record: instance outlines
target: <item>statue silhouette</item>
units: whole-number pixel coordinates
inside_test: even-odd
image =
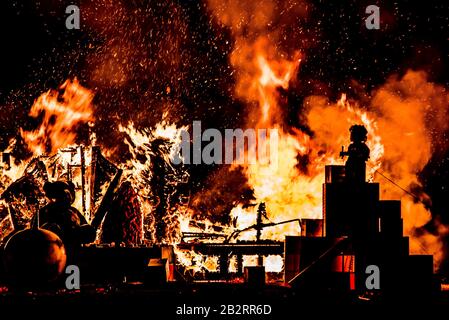
[[[33,217],[32,224],[33,227],[40,227],[52,231],[60,237],[66,248],[68,256],[68,260],[73,260],[78,253],[79,246],[84,243],[94,242],[96,234],[94,228],[89,225],[82,214],[75,208],[72,205],[75,199],[75,187],[72,182],[59,181],[54,182],[46,182],[43,187],[45,193],[50,202],[39,210],[38,214]]]
[[[350,138],[352,143],[349,146],[347,151],[344,151],[344,147],[342,147],[342,151],[340,153],[340,157],[349,156],[345,164],[346,178],[347,182],[356,182],[358,183],[366,181],[366,162],[369,158],[370,150],[365,143],[367,139],[367,132],[366,128],[362,125],[353,125],[350,129]]]

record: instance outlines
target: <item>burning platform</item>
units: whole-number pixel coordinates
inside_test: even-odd
[[[189,221],[187,231],[182,230],[182,220],[177,226],[165,219],[165,225],[154,220],[150,225],[141,200],[130,181],[123,177],[124,171],[104,158],[98,147],[80,147],[62,149],[56,156],[35,158],[26,166],[24,175],[9,185],[1,194],[4,205],[2,212],[3,256],[7,257],[21,253],[8,251],[8,246],[19,233],[29,229],[38,206],[44,203],[42,190],[45,181],[63,179],[72,183],[75,203],[96,233],[95,240],[81,246],[75,256],[67,256],[80,267],[86,285],[101,288],[108,284],[123,286],[133,284],[133,288],[177,288],[177,284],[197,287],[209,283],[237,286],[244,285],[260,291],[266,285],[279,287],[302,296],[312,292],[351,296],[372,295],[372,288],[366,287],[367,267],[374,266],[381,271],[381,287],[374,290],[374,296],[389,299],[399,294],[412,298],[431,297],[435,292],[435,281],[433,273],[433,259],[431,255],[409,255],[409,237],[404,237],[400,201],[380,200],[379,183],[365,182],[365,158],[357,158],[358,149],[354,148],[343,155],[350,155],[346,166],[326,165],[323,189],[323,219],[292,219],[276,222],[270,222],[264,202],[253,206],[256,214],[254,223],[240,229],[222,225],[207,226],[199,221]],[[264,234],[268,229],[293,224],[300,230],[297,235],[282,234],[284,240],[265,239]],[[144,235],[160,229],[167,230],[178,229],[179,236],[174,243],[163,243]],[[7,262],[0,276],[0,280],[7,284],[11,273]],[[245,239],[247,232],[253,235]],[[155,215],[161,210],[154,208]]]

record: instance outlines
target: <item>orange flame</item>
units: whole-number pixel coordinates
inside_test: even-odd
[[[31,108],[29,115],[36,118],[42,116],[42,120],[39,127],[35,130],[31,131],[27,131],[21,130],[21,134],[25,142],[34,155],[53,154],[59,149],[75,143],[77,126],[94,120],[92,102],[94,93],[80,85],[79,80],[75,79],[66,81],[58,88],[63,91],[61,95],[57,90],[50,90],[43,94],[36,100]]]
[[[431,213],[423,204],[400,189],[398,185],[407,190],[421,186],[418,175],[430,159],[432,151],[425,115],[429,110],[436,114],[442,114],[438,107],[443,107],[448,96],[444,89],[428,82],[424,73],[410,71],[402,79],[392,78],[374,92],[368,106],[362,106],[356,101],[348,101],[344,93],[336,104],[321,96],[309,96],[305,101],[306,118],[313,137],[293,128],[287,129],[282,117],[283,112],[277,88],[287,89],[291,81],[295,81],[296,70],[300,60],[300,53],[289,54],[280,50],[279,26],[271,24],[283,13],[277,12],[274,1],[264,1],[256,15],[250,15],[254,8],[248,0],[235,5],[228,1],[224,4],[215,0],[209,0],[210,9],[218,22],[228,27],[236,39],[230,61],[237,74],[236,94],[251,106],[257,105],[248,111],[248,125],[264,128],[275,128],[279,129],[278,166],[257,163],[244,168],[249,184],[253,189],[257,202],[266,202],[269,221],[279,221],[295,218],[321,218],[322,190],[324,164],[343,163],[339,158],[339,148],[349,142],[348,128],[354,124],[363,124],[369,132],[367,144],[371,151],[367,168],[369,180],[382,182],[381,199],[401,199],[405,235],[411,236],[411,253],[433,253],[437,265],[444,253],[440,237],[427,233],[418,235],[415,230],[430,221]],[[255,224],[257,211],[236,206],[230,214],[237,219],[237,227],[242,228]],[[287,224],[264,231],[264,236],[273,239],[282,239],[286,235],[300,233],[296,224]],[[307,165],[303,168],[299,168],[298,157],[307,157]],[[435,117],[433,126],[444,126],[439,118]],[[245,238],[254,238],[255,232],[247,232]],[[441,225],[438,229],[440,235],[447,233]],[[379,173],[395,181],[396,185],[386,180]],[[425,200],[428,196],[421,192],[419,197]],[[430,103],[437,104],[433,108]]]

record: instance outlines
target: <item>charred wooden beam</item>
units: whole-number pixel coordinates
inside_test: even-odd
[[[108,187],[108,188],[98,208],[92,221],[91,226],[95,228],[96,229],[98,229],[107,213],[110,209],[111,204],[114,196],[114,193],[119,184],[121,176],[122,176],[122,169],[119,169]]]
[[[214,255],[219,256],[223,254],[228,255],[233,255],[231,254],[240,255],[282,255],[284,251],[284,242],[272,241],[267,241],[263,242],[249,242],[228,244],[224,243],[220,244],[216,243],[182,243],[177,246],[180,249],[189,250],[193,250],[196,252],[207,255]]]
[[[100,150],[98,146],[92,146],[91,151],[91,156],[90,177],[90,205],[91,209],[89,215],[90,213],[90,217],[92,217],[95,203],[95,185],[96,177],[97,165],[98,155],[100,152]]]
[[[226,234],[216,233],[195,232],[183,232],[182,235],[182,241],[187,238],[206,239],[226,238],[227,236]]]
[[[86,199],[85,180],[86,180],[85,173],[86,173],[85,162],[84,148],[81,144],[79,147],[80,151],[81,172],[81,180],[82,200],[82,211],[84,216],[86,216]]]

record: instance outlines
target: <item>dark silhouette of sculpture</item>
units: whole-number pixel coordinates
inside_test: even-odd
[[[365,143],[367,139],[367,132],[366,128],[362,125],[353,125],[350,129],[350,138],[352,143],[349,146],[347,151],[344,151],[344,147],[342,147],[342,151],[340,153],[340,157],[349,156],[345,164],[345,174],[347,182],[356,182],[358,183],[366,181],[366,162],[369,158],[370,150]]]
[[[49,199],[50,203],[40,209],[38,214],[33,219],[33,225],[37,225],[41,228],[49,230],[55,233],[60,237],[64,244],[69,258],[73,257],[76,253],[79,246],[84,243],[89,243],[95,240],[95,229],[89,225],[82,214],[75,208],[71,206],[75,199],[75,189],[72,182],[57,181],[55,182],[46,182],[43,188],[46,195]]]
[[[4,248],[3,255],[3,260],[7,283],[14,289],[31,289],[45,287],[54,283],[60,276],[63,273],[67,258],[64,245],[60,238],[53,232],[39,228],[19,230],[9,239]]]

